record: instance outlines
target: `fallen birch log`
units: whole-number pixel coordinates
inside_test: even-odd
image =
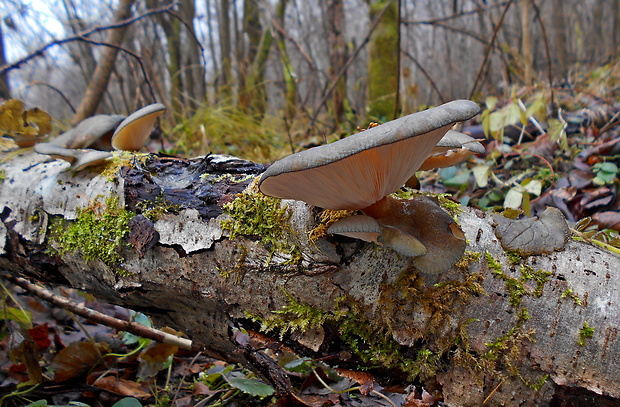
[[[268,354],[289,348],[301,356],[324,358],[327,363],[348,369],[368,369],[381,384],[416,382],[442,395],[447,405],[546,405],[566,394],[597,394],[620,400],[620,257],[597,246],[563,238],[558,247],[547,254],[517,254],[520,245],[533,241],[535,246],[558,246],[552,232],[563,226],[511,224],[512,221],[463,207],[461,211],[452,208],[468,241],[465,256],[445,274],[421,274],[412,267],[411,260],[369,242],[321,234],[320,210],[304,203],[264,197],[255,187],[256,177],[265,167],[235,158],[214,155],[190,160],[144,155],[117,154],[104,170],[67,172],[68,165],[28,151],[0,163],[0,267],[4,273],[78,288],[105,300],[150,314],[160,325],[168,325],[184,332],[209,355],[233,362],[242,362],[269,380],[281,394],[291,391],[287,375]],[[525,237],[529,233],[528,242],[510,236],[513,226]],[[253,347],[258,340],[269,341],[268,352]]]

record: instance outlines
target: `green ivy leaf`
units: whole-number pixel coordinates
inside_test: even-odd
[[[256,397],[266,397],[274,394],[274,389],[270,386],[255,379],[239,378],[226,378],[229,384],[245,393],[249,394]]]

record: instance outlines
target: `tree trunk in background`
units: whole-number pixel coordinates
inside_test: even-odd
[[[183,83],[183,92],[186,97],[186,106],[189,110],[188,114],[191,114],[199,106],[207,101],[204,62],[202,51],[195,36],[195,7],[194,0],[181,0],[179,10],[179,15],[192,30],[194,34],[190,33],[188,29],[183,26],[182,31],[185,35],[182,36],[182,60],[185,61],[182,67],[183,73],[185,79]]]
[[[281,392],[287,392],[286,373],[265,353],[278,354],[287,347],[298,354],[342,368],[369,371],[382,385],[415,383],[438,393],[449,406],[538,406],[562,405],[562,393],[587,395],[589,403],[577,405],[612,406],[620,400],[620,334],[619,256],[596,246],[568,239],[563,249],[546,255],[517,256],[506,252],[500,243],[500,230],[493,225],[500,217],[465,207],[457,215],[468,243],[466,256],[447,272],[435,275],[417,272],[409,259],[370,243],[329,235],[310,242],[319,210],[302,202],[265,199],[251,183],[266,167],[231,157],[214,156],[189,160],[150,155],[139,168],[123,167],[115,173],[98,174],[95,170],[68,173],[67,164],[29,151],[0,162],[5,179],[0,188],[0,274],[28,276],[37,280],[69,285],[105,300],[149,313],[159,325],[170,325],[204,346],[206,355],[247,365],[268,379]],[[98,247],[99,232],[90,229],[90,215],[115,214],[118,219],[132,219],[128,225],[102,225],[103,233],[119,243],[110,247]],[[152,222],[134,214],[148,208],[163,214]],[[92,250],[119,255],[116,260],[106,262]],[[546,233],[533,227],[524,232],[538,240]],[[234,216],[222,215],[222,204],[232,202]],[[78,233],[65,235],[67,228],[81,225]],[[101,197],[97,205],[96,196],[117,196],[117,203]],[[609,396],[600,404],[595,392]],[[290,256],[296,251],[302,255],[297,263]],[[253,336],[262,327],[275,328]],[[231,230],[243,231],[233,239]]]
[[[329,77],[332,82],[339,80],[332,94],[332,102],[333,116],[338,126],[344,119],[345,107],[347,94],[346,83],[346,74],[338,79],[337,76],[343,68],[346,62],[347,50],[345,36],[345,22],[344,5],[342,0],[329,0],[327,7],[327,18],[330,68],[329,69]]]
[[[6,100],[11,98],[10,93],[10,89],[8,80],[8,76],[6,72],[2,72],[0,75],[0,98]],[[6,58],[4,46],[4,35],[2,25],[0,22],[0,67],[6,65]]]
[[[524,85],[528,86],[532,85],[534,73],[534,60],[531,35],[532,27],[531,8],[532,10],[531,0],[525,0],[520,2],[521,22],[521,54],[523,66],[523,79]]]
[[[263,116],[267,109],[266,90],[264,76],[266,65],[274,39],[271,28],[267,27],[263,32],[254,61],[252,62],[252,66],[246,81],[245,91],[247,102],[253,113],[259,116]]]
[[[551,6],[553,10],[551,14],[551,25],[553,29],[551,30],[555,45],[554,50],[557,57],[556,71],[555,73],[563,77],[567,75],[569,67],[568,64],[570,63],[569,52],[567,45],[566,28],[567,20],[565,16],[565,4],[563,0],[552,0]]]
[[[603,33],[604,28],[603,19],[603,15],[604,5],[602,0],[593,1],[592,10],[592,18],[588,25],[589,35],[590,37],[587,42],[586,54],[590,60],[586,63],[593,63],[598,62],[605,52],[605,48],[604,46],[606,43],[604,35],[611,35],[611,32]]]
[[[223,101],[228,102],[232,95],[232,88],[233,84],[232,79],[232,56],[231,39],[230,35],[231,31],[230,16],[230,5],[229,0],[220,0],[219,5],[218,15],[220,42],[220,50],[221,68],[219,86],[219,92]]]
[[[278,47],[283,76],[283,81],[285,85],[285,103],[284,114],[286,119],[291,119],[296,115],[297,99],[297,84],[292,64],[288,54],[283,35],[275,28],[272,31]],[[288,0],[279,0],[276,9],[276,23],[284,30],[284,18]]]
[[[368,115],[382,121],[389,120],[394,118],[396,100],[395,99],[399,73],[398,60],[398,3],[391,0],[373,0],[369,6],[370,22],[374,21],[377,15],[390,3],[387,10],[370,38],[369,48],[368,89]]]
[[[239,61],[239,104],[242,110],[249,112],[252,111],[251,105],[255,102],[253,98],[257,95],[253,88],[257,86],[256,79],[251,80],[252,84],[250,85],[249,76],[260,75],[260,82],[262,82],[262,74],[255,72],[256,66],[253,62],[256,60],[263,35],[263,30],[260,18],[259,8],[256,0],[243,0],[243,32],[246,36],[246,40],[243,41],[242,57]]]
[[[167,14],[158,14],[158,21],[166,37],[166,50],[168,57],[167,69],[170,83],[169,99],[173,117],[177,120],[184,116],[183,110],[186,105],[182,93],[183,86],[182,81],[181,63],[182,59],[181,51],[183,47],[181,36],[181,23],[179,19]],[[161,7],[161,1],[149,1],[149,8]],[[182,14],[183,2],[179,4],[179,17]]]
[[[112,45],[103,47],[100,59],[84,96],[73,118],[72,123],[75,124],[86,118],[95,114],[98,106],[102,99],[105,92],[111,75],[114,68],[118,50],[115,46],[120,46],[128,26],[123,26],[108,31],[105,42]],[[119,22],[129,18],[134,0],[120,0],[117,8],[114,14],[113,22]]]

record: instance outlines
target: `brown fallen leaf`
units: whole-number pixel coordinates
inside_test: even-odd
[[[601,212],[593,214],[592,217],[593,221],[599,225],[601,229],[612,229],[620,232],[620,211],[604,211],[606,212]]]
[[[566,220],[559,208],[549,207],[539,217],[527,218],[516,220],[509,219],[499,214],[493,214],[493,219],[497,225],[495,232],[505,250],[517,252],[522,255],[538,255],[552,252],[563,248],[568,240],[569,230]]]
[[[103,353],[107,353],[109,350],[108,344],[100,343],[95,344],[91,342],[73,342],[58,353],[51,364],[52,369],[55,370],[55,382],[61,382],[82,375],[99,363]]]
[[[374,388],[374,377],[370,374],[365,372],[355,371],[338,368],[334,370],[336,370],[340,376],[353,380],[360,385],[360,392],[364,395],[368,395]]]
[[[145,399],[151,397],[150,393],[143,390],[145,383],[141,384],[136,382],[111,376],[104,376],[97,379],[93,384],[94,386],[111,392],[120,395],[134,397],[140,399]]]

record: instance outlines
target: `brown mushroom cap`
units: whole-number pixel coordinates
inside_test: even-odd
[[[259,188],[265,195],[304,201],[309,204],[329,209],[346,209],[355,210],[367,207],[400,188],[416,171],[449,129],[453,123],[469,119],[477,114],[481,110],[475,102],[464,100],[458,100],[424,111],[406,116],[385,124],[369,129],[333,143],[317,147],[294,154],[276,162],[263,174],[259,182]]]
[[[144,107],[133,113],[120,123],[116,129],[111,141],[113,148],[119,150],[138,151],[144,146],[153,128],[155,121],[165,110],[165,106],[159,103],[155,103]]]

